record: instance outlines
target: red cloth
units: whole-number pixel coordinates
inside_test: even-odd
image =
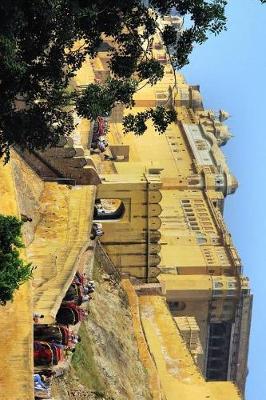
[[[102,117],[98,117],[97,119],[98,125],[98,132],[97,132],[99,136],[102,136],[106,134],[105,129],[105,122],[103,118]]]
[[[35,360],[40,359],[44,359],[48,361],[46,362],[51,362],[52,358],[52,351],[49,345],[34,341],[34,358]]]

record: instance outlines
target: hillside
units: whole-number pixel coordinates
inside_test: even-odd
[[[83,400],[92,399],[124,400],[128,399],[137,400],[151,400],[148,390],[147,376],[138,356],[138,352],[133,331],[132,321],[125,292],[103,272],[97,261],[94,272],[94,278],[98,283],[95,295],[89,306],[90,314],[88,320],[80,326],[80,333],[82,340],[74,354],[69,372],[62,378],[55,379],[54,388],[54,400]]]

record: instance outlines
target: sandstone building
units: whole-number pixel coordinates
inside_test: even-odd
[[[109,139],[113,146],[111,150],[114,155],[118,145],[129,149],[128,160],[119,160],[112,164],[113,173],[104,175],[104,181],[98,188],[98,199],[118,199],[123,202],[125,211],[115,219],[103,220],[105,233],[102,242],[114,264],[124,273],[137,278],[144,283],[159,282],[167,303],[169,312],[197,367],[207,382],[222,382],[231,381],[236,383],[243,393],[247,374],[247,358],[252,302],[248,279],[243,275],[241,261],[223,219],[224,203],[226,196],[234,193],[238,185],[236,178],[232,175],[221,149],[232,136],[224,122],[229,117],[225,111],[214,112],[204,109],[199,87],[188,85],[181,74],[176,74],[176,87],[172,90],[174,79],[172,68],[165,60],[165,77],[154,87],[147,86],[135,95],[134,113],[151,106],[166,104],[170,100],[178,115],[177,123],[170,125],[164,135],[156,134],[151,124],[144,136],[123,135],[122,130],[122,117],[127,110],[118,109],[111,115]],[[160,37],[155,38],[154,54],[160,60]],[[105,68],[106,54],[102,53],[97,61],[97,68]],[[99,69],[94,68],[96,76]]]
[[[33,216],[33,222],[25,233],[27,258],[37,266],[33,287],[33,309],[30,288],[22,294],[28,296],[27,311],[24,316],[25,333],[24,338],[25,356],[19,367],[20,359],[16,358],[17,368],[24,371],[24,379],[28,382],[24,387],[26,400],[31,400],[32,351],[28,347],[33,335],[30,327],[32,310],[45,314],[44,323],[52,323],[63,297],[84,257],[93,257],[93,249],[88,250],[90,229],[93,221],[102,221],[105,233],[100,241],[111,262],[119,271],[129,298],[140,356],[149,373],[151,390],[154,399],[213,400],[237,400],[243,398],[247,371],[247,358],[252,302],[248,279],[243,274],[241,261],[223,219],[223,212],[226,196],[234,193],[238,185],[228,166],[221,149],[232,136],[224,122],[229,115],[223,110],[216,112],[204,109],[199,87],[189,85],[181,74],[174,75],[159,36],[155,35],[153,46],[153,55],[165,65],[165,77],[155,86],[146,86],[135,95],[134,110],[115,109],[108,120],[109,160],[104,160],[103,156],[89,153],[93,124],[81,119],[71,138],[62,140],[58,147],[40,153],[13,152],[8,172],[0,171],[3,177],[2,194],[6,196],[6,203],[1,209],[1,213],[25,213]],[[176,123],[172,123],[162,135],[157,134],[150,123],[146,133],[140,137],[123,133],[122,119],[126,112],[137,112],[158,105],[174,106],[178,116]],[[83,87],[108,75],[108,52],[103,50],[95,59],[86,61],[75,78],[73,85]],[[18,203],[10,211],[7,206],[11,198]],[[18,399],[9,392],[5,400]],[[11,188],[9,192],[3,188],[7,180]],[[1,319],[5,318],[4,311],[0,310]],[[15,300],[13,307],[19,307]]]

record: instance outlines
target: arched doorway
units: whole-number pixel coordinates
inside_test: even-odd
[[[122,219],[125,213],[125,206],[123,202],[119,199],[97,199],[95,203],[94,212],[94,220],[97,221],[106,221],[110,220],[110,221]]]

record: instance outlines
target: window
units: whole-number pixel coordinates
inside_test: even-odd
[[[224,320],[229,320],[233,317],[231,317],[231,313],[222,313],[221,315],[221,319]]]
[[[183,311],[184,310],[186,306],[185,302],[179,301],[169,301],[168,304],[170,311],[173,312]]]
[[[195,222],[189,222],[189,224],[192,228],[195,227],[199,228],[198,224]]]
[[[233,305],[231,304],[224,304],[223,306],[223,310],[226,311],[232,311]]]
[[[222,295],[222,291],[218,290],[213,290],[212,293],[214,297],[218,297]]]
[[[189,181],[189,185],[198,185],[199,183],[199,179],[190,179]]]
[[[156,92],[156,103],[157,105],[161,105],[165,104],[166,101],[168,96],[167,95],[165,92]]]
[[[207,243],[207,239],[203,237],[197,237],[196,239],[198,244],[203,245],[201,244],[206,244]]]
[[[167,99],[167,97],[166,93],[162,92],[156,92],[156,99]]]

